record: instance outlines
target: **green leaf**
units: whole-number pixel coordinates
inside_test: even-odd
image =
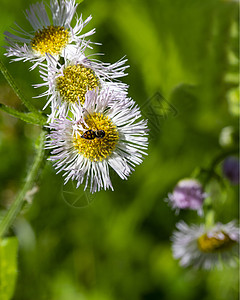
[[[8,238],[0,239],[0,299],[3,300],[9,300],[12,298],[15,286],[16,279],[17,275],[17,258],[18,242],[17,238],[13,237]]]

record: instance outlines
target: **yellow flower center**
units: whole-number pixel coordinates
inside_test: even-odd
[[[70,37],[70,35],[69,30],[68,30],[63,27],[57,26],[51,26],[53,25],[45,27],[41,30],[38,30],[35,34],[35,35],[31,42],[31,46],[34,51],[42,55],[45,55],[45,53],[50,53],[48,54],[55,55],[61,53],[61,52],[65,47],[69,41]]]
[[[72,65],[67,67],[63,70],[63,76],[58,77],[56,81],[56,88],[59,92],[63,100],[71,103],[75,103],[79,101],[83,105],[85,101],[85,95],[88,90],[92,90],[101,85],[97,76],[95,75],[93,69],[87,68],[80,64],[76,65]]]
[[[85,130],[83,131],[79,131],[77,137],[75,136],[73,140],[74,147],[78,150],[78,152],[86,158],[92,161],[101,161],[106,158],[112,153],[115,148],[119,138],[118,132],[116,127],[108,116],[104,116],[103,114],[99,113],[94,113],[85,118],[85,122],[88,126],[88,127],[83,124],[82,125]],[[104,131],[105,134],[104,137],[96,137],[98,130]],[[83,136],[85,132],[86,137],[88,136],[92,139],[84,138]]]
[[[209,237],[205,234],[198,238],[198,245],[199,249],[203,252],[209,253],[218,252],[222,251],[227,250],[233,246],[233,245],[237,242],[233,240],[224,232],[220,231],[213,236]]]

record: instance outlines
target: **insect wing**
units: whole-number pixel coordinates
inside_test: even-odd
[[[96,135],[94,131],[92,130],[87,130],[86,133],[85,131],[81,137],[82,138],[89,140],[91,140],[95,139]]]

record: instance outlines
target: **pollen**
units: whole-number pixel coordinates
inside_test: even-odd
[[[88,90],[92,90],[100,86],[99,80],[92,69],[85,67],[80,64],[73,65],[66,67],[63,71],[63,76],[59,76],[56,81],[56,88],[59,92],[63,100],[69,103],[75,103],[79,101],[83,105],[85,101],[85,95]]]
[[[221,231],[216,233],[215,232],[214,236],[208,237],[207,233],[198,238],[198,246],[201,251],[207,253],[211,253],[224,251],[229,249],[237,242],[233,240],[224,232]]]
[[[119,137],[118,133],[117,128],[113,123],[109,117],[104,115],[100,113],[93,113],[92,115],[88,115],[85,119],[86,125],[82,124],[84,129],[85,126],[86,130],[93,130],[94,132],[97,130],[103,130],[105,133],[104,137],[102,138],[95,137],[94,139],[90,140],[81,137],[85,131],[79,131],[77,137],[75,136],[73,140],[74,147],[78,150],[79,154],[83,155],[83,156],[91,161],[101,161],[107,158],[114,150],[118,141]]]
[[[34,51],[43,56],[46,52],[52,55],[56,55],[61,53],[61,52],[69,42],[70,36],[69,30],[68,30],[61,26],[51,26],[53,25],[42,28],[44,29],[39,30],[36,32],[34,37],[31,42],[31,46]]]

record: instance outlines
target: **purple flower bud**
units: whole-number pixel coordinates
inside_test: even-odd
[[[193,179],[184,179],[180,181],[179,181],[177,185],[176,185],[172,194],[168,194],[168,199],[172,207],[178,211],[180,209],[186,209],[197,210],[199,214],[202,214],[202,207],[204,199],[207,197],[207,194],[203,192],[203,190],[202,186],[197,180]]]
[[[233,184],[239,184],[239,173],[240,163],[238,158],[234,157],[227,157],[223,162],[222,168],[224,176]]]

